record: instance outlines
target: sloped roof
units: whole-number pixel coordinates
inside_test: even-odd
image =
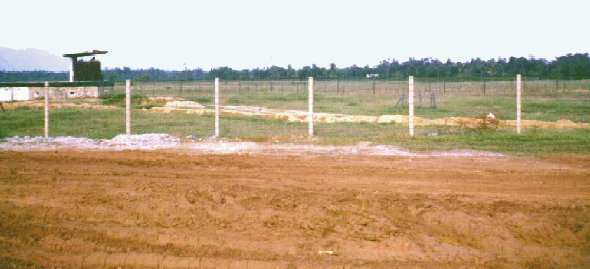
[[[93,51],[88,51],[79,53],[63,54],[64,57],[75,58],[77,57],[90,56],[98,54],[107,54],[108,52],[109,51],[95,50],[91,50]]]

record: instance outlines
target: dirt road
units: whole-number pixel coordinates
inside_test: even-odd
[[[70,268],[310,268],[385,268],[398,267],[421,268],[590,268],[590,155],[553,155],[542,157],[412,157],[324,156],[204,155],[187,152],[155,151],[92,152],[60,151],[56,152],[0,152],[0,267],[59,266]]]

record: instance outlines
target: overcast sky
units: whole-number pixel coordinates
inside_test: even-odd
[[[17,49],[34,48],[45,50],[58,55],[94,49],[108,50],[109,54],[100,57],[104,66],[142,68],[155,67],[167,69],[202,68],[207,70],[212,67],[227,66],[240,69],[275,65],[285,67],[289,64],[297,68],[314,63],[326,67],[332,62],[341,67],[354,65],[377,65],[381,60],[394,59],[405,61],[410,57],[420,58],[429,57],[445,60],[464,61],[477,57],[485,59],[514,56],[545,58],[549,60],[568,53],[585,52],[590,51],[590,0],[533,1],[503,0],[486,1],[464,0],[380,1],[376,0],[340,1],[301,0],[275,1],[249,0],[183,1],[179,0],[147,1],[103,0],[99,1],[33,0],[3,0],[0,33],[0,46]]]

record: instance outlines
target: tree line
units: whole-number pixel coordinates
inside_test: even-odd
[[[513,57],[484,60],[476,58],[466,62],[454,62],[450,60],[443,62],[437,59],[427,58],[417,59],[411,58],[403,63],[396,60],[383,60],[378,65],[361,67],[354,65],[349,67],[339,68],[333,63],[327,67],[319,67],[314,64],[296,70],[290,66],[284,67],[273,66],[266,68],[261,68],[237,70],[229,67],[220,67],[205,71],[199,68],[179,71],[173,71],[154,68],[144,69],[116,68],[103,70],[103,77],[109,81],[122,81],[128,79],[142,81],[173,81],[208,80],[217,77],[226,80],[303,80],[310,76],[320,80],[346,80],[363,79],[370,75],[376,79],[393,80],[404,80],[411,75],[420,78],[454,81],[460,80],[513,79],[516,74],[521,74],[526,77],[541,79],[590,79],[590,58],[588,53],[576,53],[558,57],[551,61],[542,58],[528,57]],[[0,71],[0,81],[43,81],[68,80],[67,72],[60,73],[39,71],[21,72],[10,72]]]

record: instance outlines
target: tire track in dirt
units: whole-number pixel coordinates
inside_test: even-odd
[[[461,158],[427,157],[316,156],[311,158],[294,156],[194,155],[189,152],[90,152],[55,152],[0,152],[0,250],[0,261],[26,265],[78,267],[83,263],[85,268],[141,266],[180,268],[217,268],[221,267],[238,268],[315,268],[324,266],[381,268],[404,266],[417,268],[496,267],[585,267],[590,262],[590,199],[587,192],[590,187],[590,157],[582,155],[551,155],[540,157]],[[318,250],[333,250],[337,255],[319,255]]]

